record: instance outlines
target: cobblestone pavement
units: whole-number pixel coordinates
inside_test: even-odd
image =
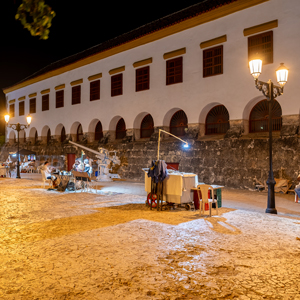
[[[230,299],[300,299],[300,218],[279,216],[244,210],[235,210],[231,208],[221,208],[218,216],[200,217],[199,212],[180,210],[159,212],[145,208],[145,196],[125,194],[98,195],[89,193],[61,193],[41,188],[41,182],[36,180],[2,178],[0,182],[0,197],[1,201],[0,218],[0,299],[18,300],[79,299],[89,300],[100,299]]]

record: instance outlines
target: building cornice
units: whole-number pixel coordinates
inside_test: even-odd
[[[83,83],[83,79],[77,79],[79,80],[72,81],[70,84],[71,86],[75,86]]]
[[[88,77],[88,80],[91,81],[102,78],[102,73],[99,73]]]
[[[215,45],[219,45],[217,44],[223,43],[227,41],[227,37],[228,36],[224,35],[207,41],[205,41],[200,44],[200,48],[203,49],[214,46]]]
[[[109,70],[109,74],[112,75],[123,72],[124,70],[125,72],[125,66],[123,66]]]
[[[62,84],[55,87],[56,92],[58,90],[60,90],[65,88],[65,84]]]
[[[258,25],[249,28],[245,28],[243,31],[244,36],[247,36],[259,33],[265,31],[270,30],[274,28],[278,27],[278,20],[274,20],[272,21]]]
[[[150,58],[139,61],[133,63],[133,67],[135,68],[149,64],[151,64],[153,60],[152,57]]]
[[[182,48],[169,52],[163,54],[163,58],[165,59],[169,59],[174,57],[182,55],[186,53],[186,48],[184,48],[186,47]]]

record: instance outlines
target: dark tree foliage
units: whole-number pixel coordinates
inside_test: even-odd
[[[28,29],[28,30],[32,36],[39,36],[40,38],[45,40],[48,39],[52,20],[55,16],[55,12],[51,8],[51,7],[46,4],[44,0],[22,0],[22,4],[18,8],[15,18],[20,21],[24,28]]]

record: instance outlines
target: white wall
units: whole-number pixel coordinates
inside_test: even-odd
[[[136,117],[143,112],[152,114],[155,126],[162,126],[165,115],[173,108],[183,109],[187,115],[189,123],[204,123],[207,111],[215,104],[223,104],[227,109],[231,120],[239,120],[247,117],[252,107],[246,106],[251,100],[254,104],[263,98],[260,92],[256,89],[248,68],[248,50],[247,43],[248,37],[243,36],[243,29],[278,19],[278,27],[273,29],[273,47],[274,59],[273,64],[265,65],[260,80],[266,81],[271,78],[275,82],[275,71],[282,61],[289,69],[289,80],[285,88],[285,94],[277,98],[282,108],[283,115],[292,115],[299,114],[300,103],[297,92],[300,64],[298,52],[300,48],[299,30],[300,26],[300,0],[272,0],[232,14],[222,18],[172,35],[156,41],[101,60],[79,68],[33,84],[7,94],[7,100],[16,99],[15,108],[15,117],[10,122],[25,122],[25,117],[29,112],[29,94],[37,92],[37,113],[32,114],[32,126],[36,128],[40,137],[43,126],[48,125],[54,136],[56,126],[62,122],[68,135],[74,122],[81,122],[84,132],[88,132],[88,126],[93,119],[100,119],[104,130],[108,130],[112,119],[116,116],[123,117],[127,128],[132,128]],[[227,42],[223,43],[223,74],[206,78],[202,78],[202,50],[199,45],[202,42],[227,34]],[[166,86],[166,62],[163,58],[163,54],[186,46],[186,52],[183,56],[183,82]],[[131,65],[137,61],[149,58],[153,57],[153,62],[150,66],[150,89],[146,91],[135,92],[135,68]],[[124,65],[126,69],[123,73],[123,95],[110,97],[110,70]],[[89,82],[87,77],[102,72],[100,92],[100,100],[89,102]],[[71,87],[70,82],[83,78],[81,86],[81,105],[71,105]],[[54,87],[65,83],[64,107],[55,109],[55,92]],[[50,110],[41,112],[41,91],[50,88]],[[26,95],[25,106],[25,116],[18,117],[18,98]],[[7,133],[9,137],[10,128]]]

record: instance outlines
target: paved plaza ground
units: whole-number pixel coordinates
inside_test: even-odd
[[[103,183],[100,194],[49,191],[41,187],[42,183],[40,174],[25,175],[21,173],[22,179],[0,178],[0,197],[1,201],[0,218],[0,299],[17,300],[49,300],[140,299],[300,299],[300,204],[293,203],[294,195],[276,194],[276,204],[278,215],[265,214],[267,194],[265,193],[227,189],[223,191],[223,206],[217,215],[200,217],[198,211],[188,211],[181,209],[159,212],[145,207],[145,194],[142,183],[126,182]]]

